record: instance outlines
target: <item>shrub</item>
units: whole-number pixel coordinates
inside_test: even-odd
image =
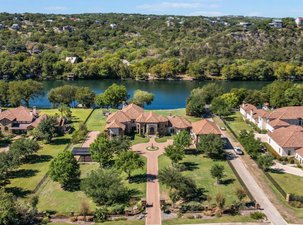
[[[71,217],[70,220],[72,222],[76,222],[77,221],[77,217]]]
[[[185,216],[187,217],[185,218],[190,219],[195,219],[195,216],[191,214]]]
[[[261,220],[265,218],[266,218],[265,214],[261,212],[257,211],[252,213],[251,212],[250,216],[252,219],[257,220]]]
[[[109,214],[107,208],[103,207],[99,208],[98,208],[95,213],[95,222],[104,222],[108,220],[109,216]]]
[[[180,211],[183,213],[185,213],[189,211],[191,212],[195,212],[202,211],[204,210],[204,206],[200,203],[196,202],[190,202],[188,203],[182,204],[180,208]]]
[[[298,208],[302,208],[303,206],[303,204],[299,201],[293,201],[289,203],[292,207]]]
[[[126,221],[128,219],[124,217],[120,217],[122,218],[116,218],[112,220],[114,221]]]
[[[124,214],[125,210],[125,206],[123,205],[116,204],[112,206],[109,211],[109,214],[114,215],[120,215]]]
[[[41,224],[46,224],[50,223],[50,219],[48,217],[44,217],[41,222]]]

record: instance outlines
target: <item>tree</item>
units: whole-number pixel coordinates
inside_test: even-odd
[[[217,210],[218,215],[221,215],[224,209],[225,204],[226,200],[223,194],[219,193],[216,195],[216,199],[215,197],[216,201],[217,208],[218,212]]]
[[[13,195],[9,193],[6,193],[2,187],[0,190],[0,223],[1,225],[5,225],[18,224],[17,212],[15,207],[15,203]]]
[[[266,171],[271,168],[270,167],[274,165],[274,157],[272,155],[268,154],[262,154],[264,155],[260,155],[257,159],[257,162],[261,169],[264,169],[262,170]]]
[[[210,108],[213,113],[219,116],[227,116],[231,114],[232,112],[232,108],[226,100],[226,99],[223,98],[223,96],[219,96],[214,99],[213,100]]]
[[[72,112],[69,106],[65,104],[61,103],[58,106],[58,111],[60,112],[60,116],[65,118],[66,120],[70,120],[72,116]]]
[[[127,174],[127,179],[130,179],[131,175],[131,172],[137,169],[143,168],[145,164],[145,163],[138,153],[132,152],[133,151],[129,151],[125,152],[121,152],[118,156],[117,160],[115,162],[117,168],[122,170],[123,171]]]
[[[95,223],[96,222],[98,222],[102,223],[108,220],[109,216],[109,213],[106,207],[100,207],[102,208],[97,208],[96,211],[95,215],[96,219]]]
[[[285,94],[286,91],[294,86],[294,83],[289,81],[274,81],[274,82],[264,87],[262,90],[266,95],[269,100],[270,105],[274,107],[283,107],[288,105],[288,100]]]
[[[36,81],[32,80],[27,80],[25,81],[13,81],[9,83],[8,93],[9,97],[9,101],[11,105],[16,106],[20,105],[23,101],[28,108],[29,106],[29,101],[34,98],[39,97],[43,92],[43,85],[40,83]]]
[[[87,108],[91,107],[94,104],[96,95],[89,87],[81,87],[77,89],[75,97],[76,101],[84,107]]]
[[[182,160],[184,157],[184,148],[183,150],[182,146],[172,145],[170,145],[165,148],[165,155],[170,158],[173,164],[174,165],[178,164],[178,162]]]
[[[210,171],[213,178],[216,178],[217,185],[218,183],[219,185],[221,180],[224,176],[224,167],[223,165],[215,164],[214,164],[211,169],[211,171]]]
[[[52,141],[52,139],[60,134],[60,132],[58,126],[58,120],[56,116],[48,116],[40,122],[37,128],[35,128],[32,135],[38,139],[42,139],[47,141],[48,143]]]
[[[8,104],[9,96],[8,91],[9,87],[8,83],[4,81],[0,81],[0,106],[6,106]]]
[[[72,137],[72,141],[74,144],[79,143],[82,141],[84,141],[88,132],[88,130],[86,124],[82,123],[79,123],[79,127],[74,133],[73,131]]]
[[[110,164],[112,160],[113,156],[113,152],[111,148],[111,141],[104,135],[99,135],[97,139],[91,144],[89,148],[92,159],[100,164],[100,167],[108,167]]]
[[[18,164],[29,156],[38,151],[40,147],[37,141],[27,138],[22,137],[22,138],[16,140],[10,145],[9,152],[12,156],[13,157],[13,161]]]
[[[49,170],[49,174],[53,181],[59,182],[62,188],[65,190],[71,191],[78,190],[80,185],[80,167],[76,160],[72,154],[72,153],[68,151],[64,151],[64,152],[58,154],[58,156],[54,159],[51,162]]]
[[[205,153],[210,157],[222,157],[223,152],[223,148],[224,144],[220,136],[218,135],[212,134],[208,134],[206,135],[201,135],[199,139],[199,141],[197,145],[197,150],[202,151],[200,152]]]
[[[247,196],[246,191],[242,188],[237,188],[236,193],[238,199],[242,204],[243,199]]]
[[[96,100],[96,104],[102,107],[106,107],[117,108],[127,100],[129,96],[128,95],[126,87],[122,85],[114,84],[113,84],[105,90],[105,92],[97,96]]]
[[[75,100],[76,95],[77,87],[69,85],[64,85],[50,90],[48,94],[48,98],[51,103],[52,103],[54,107],[58,106],[60,104],[64,104],[70,106]]]
[[[174,136],[174,145],[178,146],[182,148],[186,148],[190,146],[191,142],[191,137],[189,132],[182,130],[184,131],[180,131],[177,135]]]
[[[132,99],[131,98],[131,102],[142,107],[144,107],[145,103],[147,105],[150,105],[154,99],[154,95],[151,93],[144,91],[140,90],[136,90]]]
[[[14,166],[12,158],[12,154],[4,152],[0,152],[0,185],[1,183],[1,182],[6,180],[8,172],[14,168]]]
[[[129,196],[128,189],[124,186],[121,178],[119,174],[114,170],[99,169],[95,171],[92,171],[82,182],[82,189],[85,193],[87,195],[92,198],[97,205],[112,205],[118,203],[125,203],[129,201]]]

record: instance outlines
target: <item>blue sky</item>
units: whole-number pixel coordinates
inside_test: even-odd
[[[51,13],[107,13],[111,12],[122,13],[131,13],[177,15],[199,15],[210,16],[233,15],[258,16],[275,17],[294,17],[303,16],[303,0],[0,0],[0,11],[3,12],[17,13],[28,12]]]

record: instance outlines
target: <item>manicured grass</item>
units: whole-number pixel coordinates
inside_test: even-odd
[[[168,140],[172,140],[173,138],[173,136],[162,136],[164,137],[157,138],[154,140],[158,143],[164,143],[168,141]]]
[[[49,167],[50,162],[58,153],[63,151],[70,142],[71,134],[67,134],[62,137],[58,137],[53,140],[51,144],[44,144],[40,142],[41,149],[36,153],[28,163],[22,165],[15,171],[14,171],[10,180],[10,184],[5,187],[16,195],[20,197],[24,197],[34,190],[37,185],[43,177],[47,172]],[[76,128],[79,122],[83,122],[87,117],[91,111],[91,109],[72,109],[72,121]],[[41,114],[53,115],[57,113],[57,109],[46,109],[42,110],[39,110]]]
[[[238,215],[236,216],[225,216],[217,218],[203,219],[182,219],[178,218],[178,219],[165,220],[161,223],[164,225],[169,225],[186,224],[194,224],[213,223],[224,223],[231,222],[256,222],[256,220],[254,220],[248,216],[242,216]]]
[[[244,121],[242,116],[239,111],[227,117],[225,117],[225,120],[232,130],[238,135],[242,130],[253,131],[253,128],[248,124]]]
[[[67,214],[71,212],[79,212],[81,202],[87,202],[90,206],[90,210],[95,210],[96,206],[94,202],[81,191],[72,192],[64,191],[57,182],[53,182],[50,178],[48,181],[39,193],[39,202],[38,207],[39,211],[44,211],[49,210]],[[146,183],[145,185],[146,177],[146,166],[142,169],[137,170],[132,173],[132,180],[130,184],[126,179],[127,175],[121,171],[121,176],[124,180],[125,185],[130,189],[134,191],[136,197],[141,198],[145,196],[146,190]],[[84,163],[80,165],[81,171],[81,178],[85,178],[91,171],[99,168],[99,165],[96,163]],[[146,162],[146,159],[142,157],[145,162]]]
[[[164,110],[152,110],[150,111],[154,111],[154,112],[164,116],[174,115],[177,116],[181,116],[187,119],[192,122],[194,122],[202,119],[200,118],[189,116],[187,116],[184,108],[180,109]]]
[[[233,172],[229,166],[226,161],[215,161],[202,155],[186,155],[182,162],[187,168],[187,170],[183,172],[183,174],[194,179],[196,182],[198,187],[201,187],[205,189],[205,194],[212,198],[212,203],[216,202],[215,201],[215,197],[218,193],[222,193],[225,197],[227,206],[233,204],[237,199],[235,192],[241,186]],[[225,176],[222,181],[222,184],[218,185],[216,184],[216,180],[211,176],[210,171],[211,167],[215,164],[219,164],[224,166],[225,170]],[[163,155],[159,159],[159,169],[161,169],[170,166],[171,162],[169,158]],[[163,196],[167,196],[168,190],[163,185],[159,185],[161,186],[161,192]]]
[[[106,123],[106,118],[103,114],[103,109],[95,109],[94,111],[87,122],[87,124],[88,130],[93,131],[104,131]]]
[[[140,137],[142,136],[135,134],[137,135],[135,135],[133,140],[131,140],[131,144],[134,145],[144,143],[148,143],[150,139],[147,137]]]
[[[270,172],[270,174],[275,180],[282,188],[286,193],[290,193],[303,196],[303,177],[298,176],[290,174],[284,173]]]

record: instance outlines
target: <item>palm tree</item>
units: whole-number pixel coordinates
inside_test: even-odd
[[[223,194],[219,193],[216,195],[216,200],[215,198],[216,202],[217,208],[218,211],[217,211],[219,215],[222,215],[223,209],[224,211],[225,201],[225,196]]]

